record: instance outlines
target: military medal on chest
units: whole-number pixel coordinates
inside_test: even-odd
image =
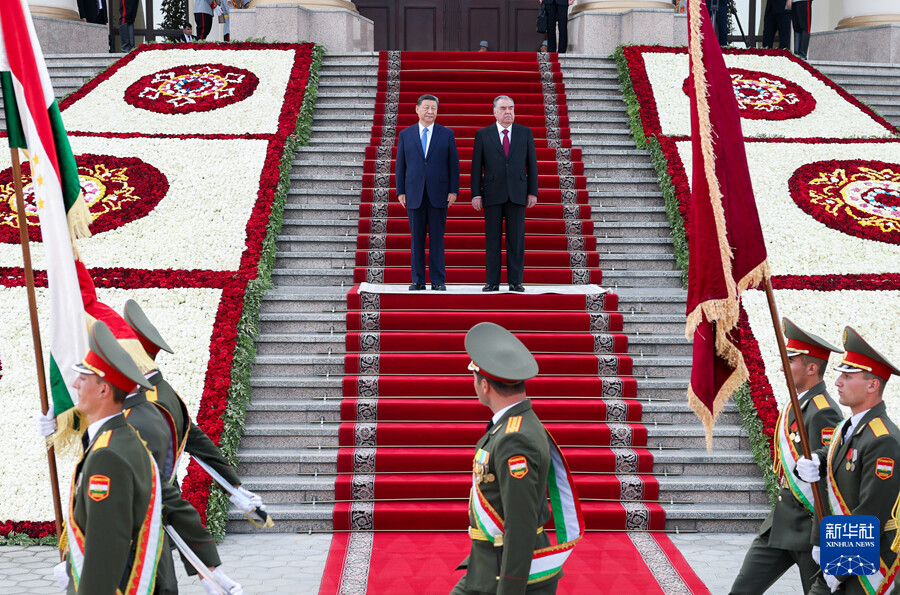
[[[851,472],[855,470],[858,453],[858,449],[850,448],[847,453],[846,457],[847,461],[845,465],[846,470]]]
[[[796,443],[800,443],[801,440],[799,432],[797,430],[797,423],[795,420],[791,425],[790,430],[789,439]]]
[[[473,460],[473,473],[475,477],[476,483],[488,483],[495,480],[494,474],[486,473],[490,456],[489,452],[482,449],[478,449]]]

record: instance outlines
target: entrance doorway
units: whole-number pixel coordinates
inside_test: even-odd
[[[535,25],[539,9],[538,0],[353,0],[359,12],[374,22],[375,50],[473,51],[478,49],[480,41],[487,40],[491,51],[515,51],[536,52],[545,35],[536,33]]]

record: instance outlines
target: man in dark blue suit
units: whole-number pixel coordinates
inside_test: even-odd
[[[510,291],[523,292],[525,210],[535,205],[538,199],[538,170],[534,137],[530,128],[515,123],[514,102],[510,97],[502,95],[494,98],[493,109],[496,123],[477,131],[474,141],[471,175],[472,206],[477,211],[484,210],[486,247],[486,282],[483,292],[498,291],[501,277],[501,243],[504,227],[506,233],[507,279]]]
[[[411,235],[411,263],[412,283],[409,287],[410,291],[426,290],[425,258],[424,254],[426,235],[430,236],[430,245],[428,266],[433,290],[445,291],[444,233],[448,209],[456,200],[459,192],[459,159],[453,131],[435,123],[439,102],[436,96],[427,94],[418,97],[416,111],[420,122],[401,131],[399,135],[395,169],[396,189],[399,202],[407,209]]]

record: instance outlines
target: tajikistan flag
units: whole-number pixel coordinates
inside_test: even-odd
[[[74,243],[75,237],[89,237],[90,214],[82,198],[76,163],[63,126],[26,0],[0,0],[0,73],[10,148],[19,148],[30,166],[35,200],[42,234],[50,297],[50,383],[55,412],[59,415],[71,409],[77,402],[77,393],[71,386],[77,374],[70,367],[82,359],[88,348],[86,317],[75,262],[77,255]]]

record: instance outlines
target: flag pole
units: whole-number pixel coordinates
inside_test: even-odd
[[[798,420],[797,426],[801,448],[804,458],[811,459],[811,452],[807,433],[803,418],[801,409],[790,369],[790,363],[783,335],[770,278],[767,277],[764,283],[769,309],[782,362],[782,366],[790,396],[792,409],[796,420]],[[811,483],[815,511],[818,521],[822,520],[825,516],[818,486],[818,482]]]
[[[39,322],[37,312],[34,278],[31,260],[29,240],[25,210],[19,155],[19,149],[10,147],[17,209],[17,216],[21,242],[33,340],[42,413],[46,414],[50,407],[49,403],[40,336]],[[62,540],[62,513],[60,492],[54,447],[51,445],[47,451],[49,471],[54,510],[56,532],[58,540]],[[61,549],[59,557],[63,557],[64,553]]]

